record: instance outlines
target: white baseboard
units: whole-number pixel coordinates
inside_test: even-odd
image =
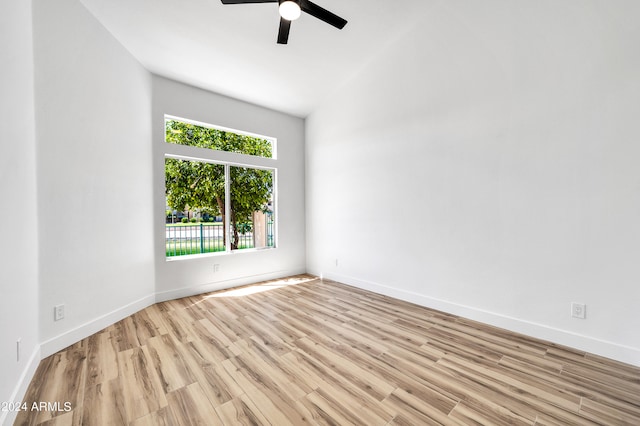
[[[228,280],[224,280],[205,284],[191,287],[186,287],[174,290],[156,293],[155,298],[155,302],[161,302],[215,291],[222,290],[239,286],[253,284],[258,282],[282,278],[306,273],[306,268],[297,268],[299,269],[284,270],[242,277]]]
[[[480,309],[430,297],[425,295],[391,287],[381,284],[338,274],[308,271],[312,274],[359,288],[420,305],[522,334],[562,345],[636,366],[640,366],[640,349],[575,333],[541,324],[482,310]]]
[[[148,295],[142,298],[92,320],[82,325],[61,334],[42,343],[41,344],[41,357],[44,358],[57,352],[119,321],[151,305],[155,302],[154,295]]]
[[[27,363],[11,396],[7,402],[18,402],[23,401],[30,383],[36,371],[41,359],[41,349],[38,344],[32,353]],[[12,425],[17,417],[18,411],[0,411],[0,425]]]

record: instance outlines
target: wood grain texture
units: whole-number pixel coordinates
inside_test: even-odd
[[[153,305],[41,361],[27,392],[25,403],[59,403],[45,409],[19,412],[17,425],[437,425],[640,425],[640,368],[539,340],[326,280],[303,275]]]

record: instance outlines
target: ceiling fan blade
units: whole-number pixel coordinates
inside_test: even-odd
[[[311,15],[341,30],[347,24],[346,20],[319,6],[312,2],[307,0],[300,0],[300,5],[302,10]]]
[[[288,42],[289,33],[290,31],[291,21],[281,18],[280,23],[278,36],[277,43],[280,44],[287,44]]]
[[[276,3],[279,1],[277,0],[221,0],[223,4],[240,4],[259,3]]]

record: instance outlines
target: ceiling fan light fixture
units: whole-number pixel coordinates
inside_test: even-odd
[[[299,18],[301,14],[301,9],[299,3],[295,1],[287,0],[280,3],[279,8],[279,13],[281,17],[287,20],[291,21],[295,20]]]

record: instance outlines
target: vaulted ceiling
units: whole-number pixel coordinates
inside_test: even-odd
[[[220,0],[81,0],[85,7],[152,73],[225,95],[302,117],[306,116],[319,104],[351,79],[356,78],[358,73],[379,50],[414,26],[436,0],[314,0],[317,4],[348,20],[346,28],[339,30],[307,14],[292,23],[289,45],[276,44],[279,23],[278,6],[273,3],[233,5],[223,5]]]

